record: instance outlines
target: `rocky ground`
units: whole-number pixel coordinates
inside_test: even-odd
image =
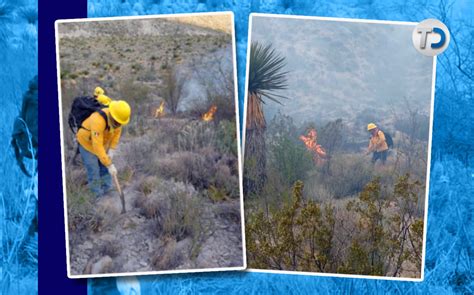
[[[95,220],[68,232],[70,236],[71,274],[89,274],[135,272],[228,267],[243,266],[242,233],[241,227],[240,198],[224,194],[220,199],[212,198],[210,193],[199,185],[183,182],[172,169],[180,169],[181,162],[173,162],[175,158],[164,152],[170,144],[164,141],[157,145],[149,140],[150,134],[162,134],[157,130],[145,132],[142,136],[125,135],[116,157],[116,165],[121,172],[120,177],[123,187],[127,212],[121,215],[121,202],[118,193],[114,191],[99,199],[92,201]],[[130,155],[136,153],[137,147],[146,148],[145,140],[156,152],[160,151],[161,156],[156,156],[154,161],[147,162],[161,163],[161,170],[154,175],[139,169],[130,170],[130,167],[142,167],[146,164],[133,162]],[[169,129],[171,124],[178,128],[185,124],[193,126],[193,119],[163,119],[160,127]],[[221,165],[223,155],[215,153],[214,165]],[[236,175],[228,179],[237,186]],[[155,169],[151,163],[147,169]],[[171,149],[170,154],[177,153]],[[73,169],[83,169],[79,166]],[[166,160],[171,163],[165,164]]]
[[[121,206],[119,198],[116,194],[102,198],[97,203],[97,210],[103,210],[110,220],[104,220],[104,225],[100,231],[89,236],[83,235],[71,249],[71,266],[73,274],[88,274],[134,272],[144,272],[151,271],[242,266],[242,251],[239,202],[237,199],[229,204],[208,204],[203,221],[207,226],[206,231],[202,233],[202,241],[199,245],[200,250],[196,257],[192,257],[194,239],[189,237],[177,242],[169,238],[154,237],[152,228],[154,221],[147,218],[140,214],[140,209],[133,206],[135,194],[130,189],[126,189],[127,203],[128,213],[120,214]],[[175,261],[172,269],[159,269],[152,264],[158,259],[162,264],[167,261]]]
[[[200,25],[161,19],[157,20],[60,24],[59,29],[59,49],[65,149],[70,261],[71,274],[87,274],[136,272],[243,266],[242,236],[235,118],[231,35],[225,30]],[[99,84],[112,99],[126,99],[132,107],[132,119],[124,129],[114,163],[118,168],[120,181],[125,194],[127,213],[121,214],[120,196],[114,191],[97,200],[88,195],[85,172],[79,160],[74,166],[70,160],[75,151],[73,135],[66,127],[69,107],[75,97],[87,95]],[[212,105],[217,107],[216,117],[210,121],[203,121],[202,116]],[[178,107],[174,111],[170,108],[171,94],[179,97]],[[156,118],[156,109],[165,101],[164,113]]]

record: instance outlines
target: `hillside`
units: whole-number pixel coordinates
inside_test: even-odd
[[[96,200],[88,191],[85,171],[80,162],[80,156],[73,160],[75,150],[73,135],[68,128],[64,128],[69,228],[69,242],[71,257],[71,270],[73,274],[87,274],[208,268],[243,266],[243,260],[236,129],[234,101],[231,35],[199,26],[163,19],[147,19],[109,22],[59,23],[59,44],[63,114],[63,126],[67,126],[67,116],[74,97],[92,94],[95,86],[101,86],[112,99],[124,99],[130,103],[132,110],[131,122],[124,129],[115,161],[126,200],[127,214],[120,214],[120,199],[115,191]],[[207,122],[201,118],[213,105],[218,110]],[[163,103],[163,111],[157,112]]]

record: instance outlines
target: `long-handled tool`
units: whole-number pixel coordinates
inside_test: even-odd
[[[114,174],[113,177],[114,183],[117,190],[120,196],[121,201],[122,205],[122,214],[126,213],[125,203],[124,194],[121,188],[116,174]]]

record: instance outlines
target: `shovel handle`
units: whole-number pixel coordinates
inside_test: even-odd
[[[112,176],[114,177],[113,178],[115,186],[120,196],[122,206],[122,210],[121,214],[126,213],[125,203],[123,191],[122,191],[116,174]]]

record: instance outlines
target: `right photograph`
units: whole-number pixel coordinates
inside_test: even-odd
[[[244,174],[243,178],[247,264],[253,271],[295,273],[419,281],[423,279],[427,215],[436,58],[422,55],[412,45],[412,34],[417,23],[307,17],[260,14],[251,14],[249,27],[243,143],[244,147]]]

